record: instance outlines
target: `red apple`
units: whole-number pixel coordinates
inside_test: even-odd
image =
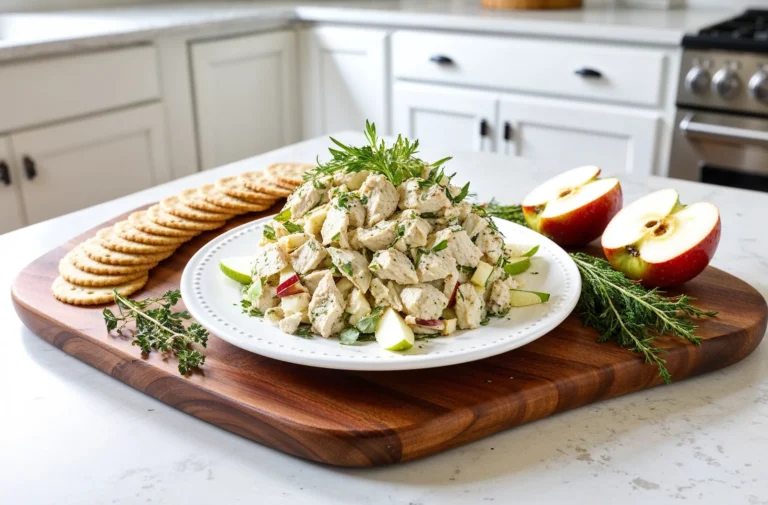
[[[459,286],[459,282],[457,281],[456,281],[453,288],[451,296],[448,303],[447,307],[450,308],[454,307],[456,302],[456,298]]]
[[[634,202],[619,212],[609,224],[602,237],[602,244],[605,255],[614,268],[650,287],[662,287],[679,285],[693,278],[704,270],[714,255],[721,235],[721,223],[718,208],[712,204],[704,202],[691,204],[686,206],[680,204],[677,190],[667,189],[652,193]]]
[[[623,202],[621,187],[617,178],[598,179],[601,169],[595,166],[582,166],[563,173],[553,178],[534,189],[523,201],[522,210],[528,226],[561,245],[578,246],[585,245],[600,236],[612,218],[621,209]]]
[[[277,296],[281,298],[290,296],[301,293],[303,290],[300,284],[300,280],[297,274],[294,273],[284,281],[278,285],[277,290]]]
[[[420,319],[416,319],[416,324],[420,326],[441,329],[444,327],[444,321],[438,319],[428,320]]]

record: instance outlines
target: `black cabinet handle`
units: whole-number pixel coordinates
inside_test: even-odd
[[[480,123],[480,133],[481,137],[485,137],[488,136],[489,130],[489,128],[487,120],[483,119],[482,119]]]
[[[7,186],[11,184],[10,169],[8,165],[5,161],[0,161],[0,180]]]
[[[579,75],[586,78],[602,78],[602,73],[596,70],[586,67],[575,70],[575,74]]]
[[[513,130],[512,126],[510,122],[505,122],[504,125],[503,136],[505,141],[511,141],[513,132]]]
[[[430,57],[430,61],[436,63],[440,65],[446,65],[446,66],[455,64],[454,63],[454,62],[450,57],[443,55],[434,55]]]
[[[28,156],[24,156],[22,160],[23,165],[26,176],[28,180],[33,180],[37,175],[36,165],[34,161]]]

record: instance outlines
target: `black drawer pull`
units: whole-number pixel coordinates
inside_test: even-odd
[[[575,71],[576,74],[586,78],[602,78],[602,73],[596,70],[589,68],[580,68]]]
[[[505,122],[504,125],[503,135],[505,141],[511,141],[513,133],[513,129],[511,123],[509,122]]]
[[[481,137],[485,137],[488,136],[489,130],[488,122],[484,119],[482,119],[480,123],[480,133]]]
[[[0,161],[0,180],[7,186],[11,184],[11,180],[10,169],[8,165],[5,161]]]
[[[430,61],[436,63],[440,65],[446,65],[446,66],[455,64],[454,63],[454,62],[450,57],[443,55],[434,55],[430,57]]]
[[[23,165],[26,176],[28,180],[32,180],[37,177],[36,163],[28,156],[24,156],[22,160]]]

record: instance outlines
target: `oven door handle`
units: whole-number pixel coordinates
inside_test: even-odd
[[[679,127],[687,137],[707,138],[717,140],[728,140],[736,142],[764,145],[768,145],[768,132],[741,128],[704,123],[694,121],[695,114],[687,114],[680,123]]]

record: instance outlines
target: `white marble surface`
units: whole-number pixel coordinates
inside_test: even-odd
[[[8,14],[0,14],[0,61],[140,42],[171,34],[188,33],[192,36],[200,29],[229,29],[258,28],[260,22],[280,20],[286,23],[298,21],[340,23],[514,34],[555,38],[571,38],[618,41],[656,45],[679,46],[683,34],[724,19],[737,12],[737,8],[675,10],[671,11],[604,7],[559,11],[493,11],[480,8],[479,0],[375,0],[366,2],[334,1],[301,2],[285,0],[260,2],[198,2],[82,10]]]
[[[741,363],[711,374],[560,414],[420,461],[375,469],[341,469],[306,462],[248,441],[175,410],[87,366],[37,338],[20,323],[11,306],[8,287],[18,271],[31,260],[104,219],[188,187],[278,160],[310,161],[329,144],[324,138],[196,175],[18,231],[0,237],[0,315],[3,357],[0,373],[3,401],[0,408],[0,503],[78,505],[170,503],[358,504],[446,505],[472,503],[577,504],[615,503],[625,505],[652,503],[768,504],[768,347],[765,343]],[[643,180],[622,179],[628,202],[654,189],[671,186],[680,190],[685,201],[710,200],[721,208],[724,234],[713,264],[750,282],[768,297],[768,238],[765,233],[768,194],[651,177]],[[515,202],[552,172],[520,160],[494,155],[459,153],[449,166],[471,181],[479,198]],[[344,133],[340,138],[360,142],[361,135]],[[444,153],[426,151],[424,159],[436,159]]]

